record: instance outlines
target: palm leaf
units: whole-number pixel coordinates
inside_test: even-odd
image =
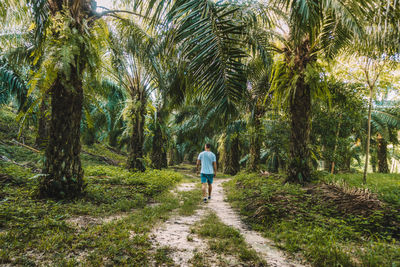
[[[35,23],[35,37],[38,45],[39,44],[43,42],[45,38],[46,28],[48,26],[49,16],[49,7],[48,0],[28,0],[28,5],[31,7]]]
[[[220,4],[207,0],[181,0],[176,2],[169,15],[172,20],[179,25],[175,42],[183,45],[183,52],[190,62],[188,67],[193,77],[199,92],[205,95],[209,102],[216,103],[229,106],[231,102],[239,101],[245,90],[246,86],[245,68],[241,60],[247,56],[244,51],[240,48],[241,41],[240,40],[243,33],[243,24],[240,22],[234,22],[229,19],[238,9],[224,4]]]
[[[0,103],[4,104],[8,102],[11,96],[15,96],[20,106],[21,106],[25,103],[26,99],[27,90],[27,86],[24,80],[17,74],[13,70],[5,61],[0,61],[1,65],[0,66]]]

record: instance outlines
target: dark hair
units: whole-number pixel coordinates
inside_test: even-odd
[[[211,144],[208,143],[204,146],[206,146],[206,148],[210,149],[211,148]]]

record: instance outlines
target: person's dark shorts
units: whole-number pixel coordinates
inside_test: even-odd
[[[201,183],[205,183],[212,184],[213,182],[214,174],[207,174],[201,173]]]

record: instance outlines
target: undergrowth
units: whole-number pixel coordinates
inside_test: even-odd
[[[156,222],[167,219],[175,208],[180,214],[191,214],[198,206],[200,199],[196,196],[200,194],[199,188],[191,192],[171,193],[170,190],[183,179],[183,175],[170,170],[150,170],[143,173],[132,173],[121,167],[107,165],[94,153],[98,153],[95,146],[90,152],[95,156],[86,155],[82,158],[87,186],[85,194],[80,198],[68,201],[58,201],[35,198],[38,174],[34,172],[41,166],[42,155],[26,148],[3,142],[0,146],[0,152],[12,161],[0,161],[0,264],[35,265],[73,266],[80,264],[94,266],[113,265],[145,266],[154,261],[159,262],[164,260],[166,265],[171,260],[161,255],[163,251],[152,252],[148,234]],[[90,223],[79,226],[70,223],[75,217]],[[116,160],[127,160],[120,155],[107,154],[108,159]],[[108,221],[107,217],[122,214],[120,219]],[[157,203],[157,205],[148,205],[148,203]]]
[[[378,194],[378,198],[386,202],[398,207],[400,209],[400,174],[371,173],[367,175],[367,183],[365,186],[363,183],[363,177],[361,173],[356,173],[354,174],[342,174],[328,175],[324,177],[324,180],[328,182],[345,183],[353,187],[364,188],[368,188],[373,192]]]
[[[301,254],[314,266],[400,266],[400,258],[399,229],[400,215],[399,210],[392,203],[383,203],[381,209],[368,211],[364,217],[356,212],[348,213],[342,212],[340,201],[328,200],[320,188],[323,184],[318,184],[307,187],[293,184],[285,184],[284,179],[278,175],[262,176],[255,174],[239,174],[225,186],[228,192],[228,199],[234,206],[238,208],[245,219],[253,228],[262,232],[268,237],[273,239],[277,245],[294,255]],[[376,177],[377,188],[382,189],[379,184],[378,177]]]

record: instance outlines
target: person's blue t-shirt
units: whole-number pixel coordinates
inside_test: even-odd
[[[214,153],[210,151],[204,151],[199,154],[198,159],[199,160],[201,161],[201,173],[206,174],[214,174],[213,163],[214,162],[216,162],[216,157]]]

